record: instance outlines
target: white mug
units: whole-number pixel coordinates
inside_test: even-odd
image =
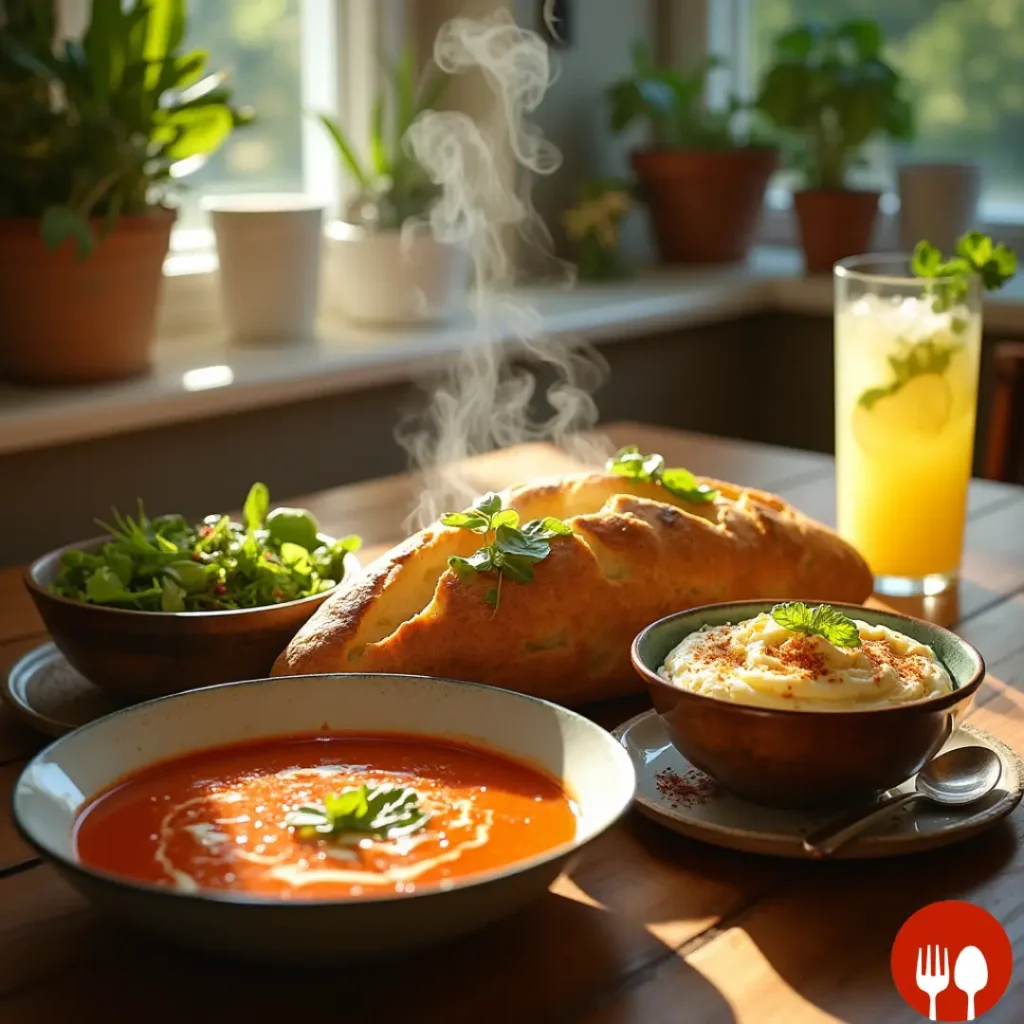
[[[202,205],[211,215],[218,253],[220,294],[226,330],[231,340],[240,343],[288,342],[313,337],[319,297],[325,204],[299,194],[249,195],[207,197]]]

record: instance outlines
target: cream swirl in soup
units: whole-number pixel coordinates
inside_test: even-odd
[[[194,752],[144,768],[94,797],[81,812],[74,832],[78,857],[88,866],[126,878],[191,893],[205,891],[284,899],[330,899],[411,894],[430,887],[447,887],[468,876],[501,869],[542,854],[575,838],[577,808],[558,780],[497,753],[441,738],[379,734],[326,734],[282,736]]]
[[[790,630],[765,613],[743,622],[705,628],[688,636],[670,652],[658,673],[669,682],[685,690],[723,700],[764,707],[806,710],[849,710],[910,703],[953,691],[951,676],[930,647],[885,626],[853,620],[860,637],[859,647],[838,647],[824,637]]]

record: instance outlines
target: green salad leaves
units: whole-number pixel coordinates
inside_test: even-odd
[[[253,484],[243,506],[244,527],[224,515],[211,515],[195,526],[178,514],[148,518],[140,500],[136,517],[112,511],[113,524],[98,522],[112,537],[93,552],[70,550],[64,554],[59,575],[51,589],[57,595],[74,600],[134,610],[165,612],[233,610],[277,604],[325,592],[344,578],[346,553],[358,551],[361,539],[354,536],[332,541],[320,540],[316,518],[306,510],[281,508],[269,511],[269,492],[263,483]]]
[[[826,604],[820,604],[813,609],[801,602],[791,602],[777,605],[771,610],[771,616],[777,624],[788,630],[809,636],[820,636],[835,646],[843,648],[857,648],[861,646],[859,632],[855,622],[838,610]]]
[[[489,540],[468,558],[450,556],[448,565],[462,578],[493,571],[497,574],[497,584],[486,592],[486,600],[497,612],[503,578],[519,583],[528,583],[534,579],[534,565],[550,555],[550,542],[554,537],[571,535],[572,530],[565,522],[553,517],[533,520],[521,528],[519,513],[511,508],[503,509],[501,496],[488,492],[477,505],[460,512],[448,513],[441,517],[442,524],[476,533]]]
[[[683,468],[666,468],[663,457],[659,454],[643,455],[636,446],[625,446],[606,462],[606,470],[610,473],[646,482],[657,483],[673,494],[689,502],[702,503],[713,501],[718,496],[718,491],[698,482],[694,474]]]
[[[422,828],[430,818],[430,814],[420,807],[418,795],[412,788],[387,785],[363,785],[327,797],[322,804],[304,805],[286,815],[285,824],[296,829],[302,839],[329,839],[362,838],[389,839],[410,834]]]

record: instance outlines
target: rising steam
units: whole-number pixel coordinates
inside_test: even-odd
[[[423,221],[406,223],[403,232],[429,231],[437,241],[464,246],[474,259],[476,289],[471,301],[478,329],[442,382],[436,384],[425,410],[401,423],[395,435],[424,475],[425,489],[408,525],[417,529],[435,520],[445,510],[462,507],[476,496],[477,489],[461,477],[453,464],[469,455],[526,441],[549,440],[580,452],[586,447],[576,433],[596,423],[598,412],[592,396],[608,370],[601,356],[581,345],[541,338],[541,315],[512,290],[516,283],[516,248],[534,264],[543,263],[545,279],[570,287],[574,280],[573,267],[553,257],[550,235],[529,199],[534,174],[552,174],[561,164],[561,153],[526,117],[537,108],[554,78],[547,47],[539,35],[516,26],[508,13],[502,9],[483,21],[456,17],[442,26],[435,41],[434,59],[442,70],[457,75],[479,68],[499,102],[492,122],[479,124],[463,112],[425,111],[409,129],[404,143],[442,193]],[[554,380],[544,395],[550,412],[534,421],[530,407],[538,383],[532,372],[510,362],[515,353],[544,364]],[[518,352],[510,353],[497,343],[508,338],[518,342]],[[593,458],[606,453],[591,444],[584,455]]]

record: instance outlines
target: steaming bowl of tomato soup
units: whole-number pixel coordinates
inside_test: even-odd
[[[14,821],[23,836],[101,910],[123,922],[185,945],[235,957],[300,963],[376,959],[428,946],[475,930],[537,899],[585,846],[617,820],[632,802],[636,777],[627,755],[603,729],[574,712],[525,695],[471,683],[416,676],[346,674],[259,680],[188,691],[122,710],[60,739],[27,764],[14,789]]]

